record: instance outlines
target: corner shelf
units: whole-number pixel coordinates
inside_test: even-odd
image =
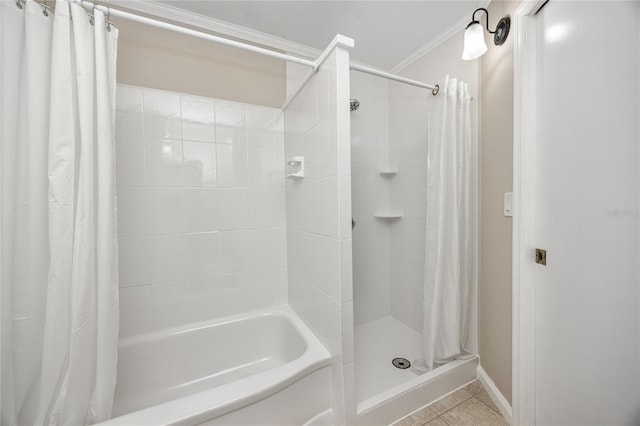
[[[374,213],[374,217],[378,219],[389,220],[395,220],[402,219],[404,215],[404,211],[394,211],[390,210],[392,211],[378,211]]]

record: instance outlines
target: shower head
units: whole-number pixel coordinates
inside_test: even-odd
[[[350,99],[350,111],[353,111],[351,112],[358,110],[360,103],[357,99]]]

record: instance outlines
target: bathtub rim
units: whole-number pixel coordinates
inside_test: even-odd
[[[289,313],[297,317],[293,310],[290,312],[281,312],[280,308],[288,308],[288,304],[274,307],[264,308],[209,320],[199,321],[158,330],[154,330],[140,334],[120,338],[118,344],[118,348],[124,347],[128,347],[143,343],[150,342],[175,335],[187,334],[189,332],[202,330],[207,328],[221,326],[248,321],[263,317],[272,317],[285,318],[290,321],[307,346],[309,345],[305,338],[304,330],[300,330],[295,326],[295,322],[291,320]]]
[[[331,355],[318,339],[288,305],[281,305],[212,320],[126,338],[122,339],[122,343],[129,345],[134,343],[165,336],[197,327],[227,324],[267,316],[278,316],[288,320],[306,344],[306,349],[301,356],[287,363],[229,383],[116,417],[97,424],[102,426],[159,425],[176,425],[197,424],[228,413],[261,400],[276,393],[317,370],[331,364]]]

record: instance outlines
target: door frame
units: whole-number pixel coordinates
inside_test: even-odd
[[[535,216],[534,211],[535,189],[535,178],[534,169],[535,159],[537,87],[536,55],[537,45],[537,23],[536,14],[548,0],[524,0],[514,13],[514,124],[513,147],[513,199],[514,205],[512,255],[512,362],[513,410],[512,425],[536,425],[536,392],[535,335],[536,331],[535,280]]]

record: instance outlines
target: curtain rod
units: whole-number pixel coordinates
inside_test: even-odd
[[[109,16],[115,16],[132,21],[202,39],[280,59],[307,66],[317,71],[321,63],[321,59],[315,60],[311,60],[292,55],[279,52],[222,37],[191,29],[178,25],[138,15],[108,6],[98,5],[90,1],[78,0],[69,0],[86,8],[97,9],[103,12]],[[431,85],[373,68],[361,65],[351,64],[350,69],[393,80],[399,82],[431,90],[433,95],[437,95],[439,91],[439,85]]]
[[[350,68],[353,70],[377,76],[418,87],[427,89],[431,90],[434,96],[439,93],[439,85],[433,85],[427,84],[422,82],[386,72],[381,70],[361,65],[355,64],[350,64]]]
[[[310,67],[315,70],[319,67],[316,61],[310,60],[264,48],[218,36],[187,28],[177,25],[123,11],[109,6],[98,5],[89,1],[77,0],[68,0],[90,9],[95,8],[107,14],[158,28],[163,29],[230,46],[265,55]]]

